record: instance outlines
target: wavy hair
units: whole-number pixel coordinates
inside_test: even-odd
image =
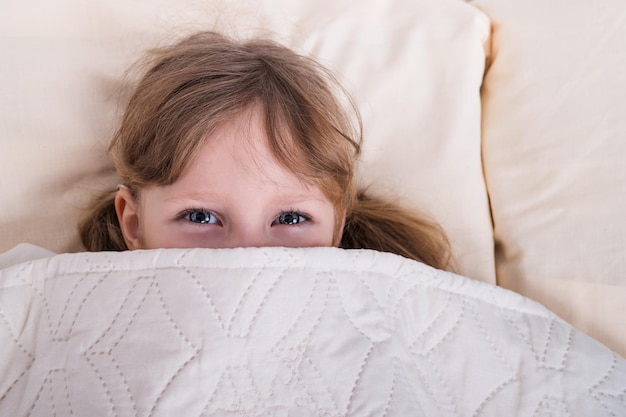
[[[194,158],[198,150],[221,125],[254,105],[261,105],[270,150],[283,166],[302,180],[320,187],[335,207],[338,229],[345,222],[340,247],[365,248],[391,252],[441,268],[449,267],[450,255],[449,244],[441,228],[424,217],[383,199],[356,190],[355,167],[361,153],[362,131],[360,115],[350,96],[331,73],[315,61],[270,40],[257,39],[237,41],[214,32],[201,32],[183,39],[170,46],[153,50],[143,63],[145,70],[136,87],[109,147],[110,156],[123,183],[135,194],[148,185],[169,185],[177,180]],[[110,190],[96,199],[80,227],[82,241],[88,251],[127,250],[114,207],[115,190]]]

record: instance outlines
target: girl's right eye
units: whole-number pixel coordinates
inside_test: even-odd
[[[217,217],[209,211],[201,209],[190,209],[183,212],[178,218],[184,219],[193,223],[204,224],[219,224]]]

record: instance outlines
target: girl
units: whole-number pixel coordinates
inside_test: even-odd
[[[437,225],[392,203],[357,190],[355,182],[355,166],[361,151],[361,121],[356,107],[331,74],[315,62],[271,41],[257,40],[238,42],[213,32],[194,34],[171,46],[156,50],[149,59],[146,72],[136,87],[109,150],[123,185],[99,197],[81,226],[81,238],[87,249],[93,251],[162,248],[168,247],[337,246],[344,248],[364,248],[391,252],[443,269],[450,267],[450,252],[446,237]]]

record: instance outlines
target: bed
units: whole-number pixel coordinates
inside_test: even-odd
[[[626,292],[626,88],[626,12],[618,0],[600,0],[592,7],[582,2],[525,0],[255,1],[59,1],[32,0],[28,2],[4,1],[0,6],[0,185],[3,192],[0,214],[0,252],[26,241],[61,254],[2,270],[0,303],[0,410],[2,415],[86,415],[359,415],[626,415]],[[83,254],[75,224],[93,195],[118,183],[105,153],[124,101],[127,68],[148,48],[199,29],[216,29],[234,36],[266,35],[315,58],[334,71],[354,96],[363,114],[366,141],[359,182],[430,214],[443,225],[451,240],[458,275],[449,275],[391,255],[365,251],[317,250],[155,251],[115,254]],[[206,299],[268,294],[253,289],[281,281],[274,272],[283,270],[296,282],[315,282],[336,288],[334,297],[354,292],[350,304],[329,304],[315,338],[282,344],[271,338],[218,333],[224,359],[207,360],[209,338],[201,317],[175,316],[178,306],[200,290],[168,292],[165,283],[182,281],[193,268],[203,283],[235,274],[241,286],[217,285]],[[267,312],[265,319],[295,315],[297,306],[258,302],[242,312],[227,304],[227,321],[239,332],[252,313]],[[127,299],[141,289],[147,300],[140,321],[114,319],[124,309],[104,306]],[[304,285],[285,290],[295,299],[322,297],[321,289]],[[171,323],[162,349],[156,349],[155,323]],[[312,359],[302,354],[322,345],[334,353]],[[243,336],[260,349],[238,346],[240,357],[231,352]],[[265,336],[287,331],[259,321]],[[119,339],[126,347],[113,354],[105,347]],[[202,388],[183,394],[195,375]],[[379,270],[379,275],[363,275],[367,266]],[[363,360],[363,349],[372,351],[372,362]],[[376,396],[372,384],[387,384]],[[384,330],[394,329],[394,337],[381,337]],[[332,270],[343,262],[351,271]],[[415,290],[404,293],[407,279]]]

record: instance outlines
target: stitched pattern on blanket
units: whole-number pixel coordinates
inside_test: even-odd
[[[332,416],[360,415],[403,416],[523,416],[626,415],[626,361],[529,300],[499,288],[432,269],[396,256],[370,251],[347,251],[331,248],[303,249],[264,248],[224,250],[170,250],[62,255],[0,271],[0,415],[197,416],[219,415]]]

